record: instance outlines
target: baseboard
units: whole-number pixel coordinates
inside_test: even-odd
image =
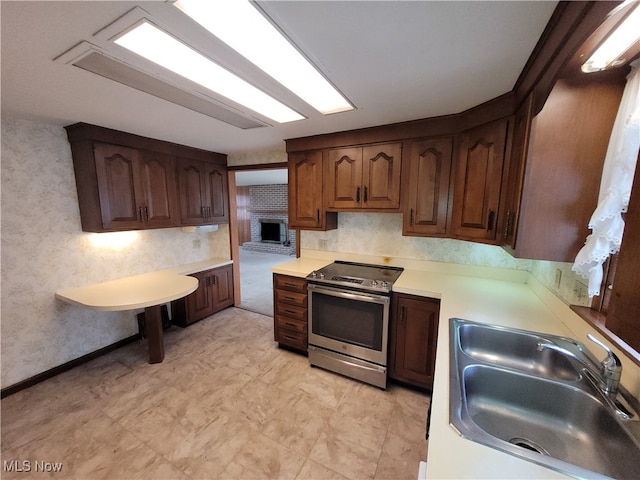
[[[5,388],[0,391],[0,398],[4,398],[55,376],[94,359],[140,339],[140,334],[136,334],[82,356],[43,372]]]

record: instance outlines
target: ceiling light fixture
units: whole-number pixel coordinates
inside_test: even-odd
[[[167,33],[145,20],[115,39],[115,43],[210,90],[273,120],[279,123],[285,123],[306,118],[298,113],[217,64]]]
[[[582,65],[581,70],[586,73],[595,72],[624,63],[626,59],[621,58],[634,44],[640,40],[640,9],[636,5],[633,11],[625,18],[592,55],[587,62]]]
[[[221,40],[323,114],[328,114],[348,111],[354,108],[300,52],[248,1],[177,0],[172,4]]]

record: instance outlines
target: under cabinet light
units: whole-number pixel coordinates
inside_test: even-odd
[[[640,40],[640,9],[637,5],[634,9],[600,46],[587,62],[582,65],[581,70],[586,73],[596,72],[624,62],[621,56],[631,48],[634,44]]]
[[[177,0],[172,4],[202,26],[317,110],[324,114],[343,112],[354,108],[300,52],[248,1],[243,0],[223,1],[199,0]]]
[[[143,21],[136,26],[114,40],[115,43],[145,58],[206,88],[279,123],[284,123],[303,119],[303,116],[212,61],[193,49],[147,21]]]

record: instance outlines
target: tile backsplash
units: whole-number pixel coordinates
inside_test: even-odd
[[[137,333],[136,312],[99,312],[66,304],[53,297],[56,290],[81,286],[199,261],[214,257],[230,258],[229,225],[221,225],[217,232],[186,233],[177,228],[108,234],[82,233],[70,147],[64,129],[58,126],[18,119],[2,117],[2,161],[1,248],[2,358],[1,375],[3,388]]]

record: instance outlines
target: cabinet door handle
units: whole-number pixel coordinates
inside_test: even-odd
[[[404,306],[402,306],[400,312],[400,323],[404,323],[405,319],[405,315],[406,307]]]
[[[210,277],[212,281],[212,285],[216,285],[217,279],[216,280],[216,275],[213,275]]]
[[[414,209],[412,208],[411,207],[410,212],[409,226],[413,226],[414,224]]]
[[[203,207],[205,206],[201,207],[201,218],[205,218],[206,217],[205,212],[205,207]]]
[[[139,207],[138,210],[138,217],[140,222],[143,222],[144,220],[143,211],[143,207]]]
[[[356,203],[360,203],[360,186],[356,187]]]
[[[145,206],[144,209],[145,214],[145,218],[146,222],[148,222],[150,217],[149,216],[149,211],[148,207]]]
[[[320,224],[320,211],[321,210],[317,209],[317,224]]]
[[[489,231],[493,230],[494,224],[494,220],[495,214],[494,210],[490,209],[489,210],[488,214],[487,231]]]
[[[211,218],[212,216],[212,210],[210,206],[208,207],[207,208],[208,214],[208,218]]]
[[[364,188],[364,203],[367,203],[368,199],[368,188],[366,185]]]

